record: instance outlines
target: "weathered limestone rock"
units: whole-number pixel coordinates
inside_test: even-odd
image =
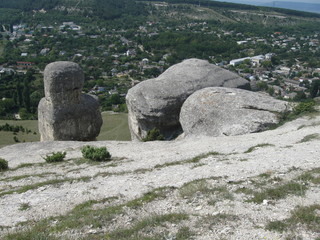
[[[142,82],[129,90],[126,98],[129,115],[129,124],[132,140],[136,139],[140,140],[145,137],[148,131],[154,128],[159,129],[166,139],[172,139],[182,132],[179,120],[180,109],[183,103],[191,94],[200,89],[208,87],[217,86],[240,88],[249,88],[248,81],[231,72],[209,63],[208,61],[196,59],[190,59],[182,62],[171,67],[158,77],[154,79],[150,79]]]
[[[64,140],[69,140],[88,141],[95,140],[99,133],[102,123],[102,118],[99,109],[99,103],[95,97],[90,95],[81,93],[84,81],[84,74],[77,63],[60,61],[48,64],[45,69],[44,74],[44,81],[45,97],[41,99],[38,108],[39,131],[41,136],[41,141]]]
[[[191,95],[184,103],[181,109],[180,117],[180,121],[185,135],[208,135],[206,136],[239,135],[263,131],[279,123],[279,114],[291,110],[289,103],[275,99],[265,94],[253,92],[241,89],[213,87],[200,90]]]

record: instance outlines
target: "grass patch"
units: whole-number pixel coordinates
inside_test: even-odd
[[[201,179],[199,180],[195,180],[185,184],[179,189],[179,193],[181,197],[185,198],[189,198],[193,197],[196,193],[200,193],[206,195],[210,194],[213,192],[208,183],[205,179]]]
[[[23,186],[19,188],[13,190],[2,192],[0,193],[0,197],[7,195],[16,193],[18,194],[26,192],[30,190],[32,190],[36,189],[40,187],[51,185],[55,185],[67,182],[80,181],[86,181],[90,179],[90,177],[84,177],[80,178],[77,179],[73,178],[58,179],[50,180],[43,182]]]
[[[254,197],[252,199],[248,200],[249,202],[262,203],[264,199],[271,200],[276,200],[285,198],[288,194],[293,195],[304,196],[305,192],[308,188],[306,186],[296,182],[292,181],[285,184],[276,187],[270,188],[268,188],[262,191],[253,193]]]
[[[291,216],[288,220],[289,225],[290,224],[295,224],[293,225],[303,224],[310,230],[320,233],[320,213],[319,215],[320,209],[320,204],[314,204],[316,205],[306,206],[301,206],[292,211]]]
[[[320,139],[320,134],[316,133],[307,135],[302,139],[297,143],[302,143],[311,141]]]
[[[258,177],[263,178],[270,178],[272,174],[271,172],[264,172],[266,173],[259,174]]]
[[[128,114],[126,113],[121,113],[103,112],[102,114],[103,124],[101,128],[99,136],[97,138],[98,141],[107,140],[128,141],[132,140],[131,139],[130,131],[128,125]]]
[[[107,234],[106,239],[126,240],[133,239],[144,239],[143,235],[142,230],[147,230],[147,228],[163,227],[166,228],[165,224],[166,222],[173,223],[178,223],[189,218],[187,214],[177,213],[172,213],[170,214],[156,215],[149,217],[143,219],[133,225],[129,228],[119,229]],[[153,238],[147,238],[150,239],[155,239]],[[186,231],[183,232],[186,233]]]
[[[239,218],[237,215],[224,213],[218,213],[220,214],[212,215],[208,215],[202,218],[199,223],[202,224],[208,224],[209,226],[213,226],[221,224],[228,224],[226,223],[232,221],[236,221],[240,219]]]
[[[38,178],[46,177],[48,175],[55,175],[55,173],[47,172],[39,174],[27,175],[27,174],[25,175],[15,176],[2,179],[1,178],[0,183],[1,181],[6,182],[17,181],[19,180],[28,178],[33,177],[40,177]]]
[[[251,147],[244,152],[245,153],[250,153],[259,148],[266,147],[268,147],[275,146],[275,145],[267,143],[262,143],[264,144],[259,144]]]
[[[124,204],[113,206],[109,206],[104,208],[92,209],[92,207],[96,204],[109,202],[116,197],[104,199],[99,201],[95,200],[91,200],[81,204],[75,207],[68,215],[57,218],[58,224],[54,227],[54,231],[63,231],[67,229],[80,229],[85,226],[91,225],[93,229],[94,228],[100,228],[106,225],[118,214],[123,213],[123,207],[135,208],[141,207],[145,204],[153,201],[159,198],[165,197],[166,195],[167,188],[159,188],[145,194],[141,197],[130,201]]]
[[[159,164],[155,165],[155,168],[162,168],[166,167],[179,165],[187,163],[186,160],[180,160],[182,161],[177,161],[161,164]]]
[[[12,171],[14,171],[19,169],[21,168],[25,168],[35,166],[35,165],[42,166],[45,164],[43,163],[35,163],[37,164],[31,163],[22,163],[24,164],[20,164],[16,167],[9,170]]]
[[[254,194],[254,190],[253,190],[249,188],[243,187],[238,188],[236,191],[235,189],[235,193],[242,193],[246,195],[253,195]]]
[[[101,128],[100,134],[96,139],[100,141],[107,140],[130,141],[131,139],[130,133],[128,125],[128,115],[125,113],[121,113],[103,112],[102,115],[103,120],[103,124]],[[13,132],[5,132],[1,131],[0,148],[9,145],[15,144],[17,143],[14,139],[15,136],[20,142],[36,142],[40,141],[40,135],[38,129],[38,120],[0,120],[0,125],[5,125],[6,123],[14,126],[18,125],[30,130],[35,134],[28,134],[21,132],[19,132],[14,135]]]
[[[288,229],[294,229],[297,227],[302,225],[308,229],[308,230],[313,231],[317,233],[320,233],[320,217],[319,213],[320,211],[320,207],[319,203],[314,205],[306,206],[299,206],[291,212],[291,216],[289,218],[282,221],[271,221],[266,225],[266,229],[272,231],[283,232],[287,230]]]
[[[233,200],[234,198],[233,194],[229,192],[229,190],[224,186],[219,186],[221,187],[216,187],[210,190],[214,193],[210,196],[211,198],[212,199],[208,200],[208,204],[214,206],[216,203],[227,199],[228,200]]]
[[[181,227],[178,231],[175,237],[176,240],[183,240],[190,239],[193,235],[194,237],[195,233],[191,231],[188,227]]]
[[[56,237],[49,233],[47,227],[49,226],[46,224],[42,223],[40,224],[35,224],[37,225],[33,227],[21,232],[13,233],[7,235],[2,239],[7,240],[57,240],[62,239],[57,237]]]
[[[301,125],[296,129],[299,130],[306,127],[315,127],[320,125],[320,122],[315,122],[309,125]]]
[[[206,179],[201,179],[199,180],[195,180],[185,184],[179,189],[179,193],[182,198],[184,198],[189,199],[194,197],[199,194],[205,195],[205,196],[209,197],[208,204],[210,205],[214,205],[218,202],[226,199],[231,200],[233,200],[233,196],[225,186],[212,187],[207,181]]]
[[[310,182],[317,185],[320,184],[320,168],[316,168],[305,172],[296,178],[294,179],[296,180],[306,182]]]
[[[210,156],[214,156],[221,155],[220,153],[216,152],[207,152],[209,153],[201,154],[199,155],[192,158],[193,159],[186,160],[186,163],[197,163],[201,160]]]
[[[131,201],[126,204],[127,207],[134,208],[142,207],[145,204],[153,201],[160,198],[165,198],[167,194],[167,191],[171,189],[164,187],[163,188],[159,188],[155,189],[152,191],[148,192],[141,197]]]
[[[214,156],[221,155],[223,154],[216,152],[207,152],[209,153],[201,154],[190,159],[177,161],[173,162],[172,162],[161,164],[156,165],[155,168],[160,168],[172,166],[184,164],[195,163],[199,163],[199,161],[210,156]]]
[[[266,226],[266,230],[273,231],[281,232],[285,231],[288,227],[288,224],[284,221],[273,221],[269,222]]]
[[[16,126],[20,126],[20,125],[26,129],[27,129],[31,130],[32,134],[28,133],[19,131],[21,132],[16,133],[4,131],[1,131],[0,146],[0,148],[5,146],[8,145],[16,144],[17,143],[14,139],[15,136],[20,142],[35,142],[40,140],[40,136],[38,130],[38,121],[36,120],[0,120],[0,125],[4,125],[7,124]]]
[[[86,226],[90,226],[93,228],[101,228],[106,225],[108,225],[111,220],[118,214],[123,213],[123,206],[121,205],[114,206],[110,206],[103,208],[96,209],[92,209],[92,205],[99,203],[104,203],[111,200],[109,199],[105,199],[101,201],[91,200],[79,205],[72,210],[68,215],[55,218],[54,220],[58,222],[55,226],[51,227],[51,231],[62,232],[68,229],[80,229]]]
[[[31,205],[28,203],[22,203],[19,208],[20,211],[24,211],[27,210],[31,208]]]

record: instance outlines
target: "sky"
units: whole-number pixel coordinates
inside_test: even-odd
[[[289,2],[294,2],[311,3],[316,3],[320,4],[320,0],[217,0],[215,1],[230,2],[237,2],[244,1],[249,3],[250,2],[255,3],[259,3],[259,2],[263,3],[276,1]]]

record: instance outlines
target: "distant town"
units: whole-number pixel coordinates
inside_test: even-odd
[[[221,67],[234,71],[251,82],[252,90],[264,91],[275,97],[286,99],[299,100],[310,97],[310,88],[313,82],[320,80],[319,51],[320,32],[274,31],[269,30],[265,32],[256,29],[248,30],[248,26],[240,25],[234,29],[228,29],[224,26],[218,27],[210,21],[197,20],[177,21],[161,21],[159,17],[154,21],[140,21],[139,25],[122,28],[118,26],[113,29],[100,26],[72,21],[55,22],[51,24],[40,24],[32,25],[25,23],[13,25],[3,24],[1,28],[2,54],[0,65],[0,76],[11,84],[1,83],[0,90],[2,101],[12,98],[14,109],[19,110],[26,108],[29,113],[36,113],[36,103],[43,95],[41,79],[43,70],[48,63],[59,60],[79,62],[85,73],[86,79],[84,88],[86,92],[99,96],[103,110],[125,111],[125,95],[129,88],[148,78],[155,78],[173,64],[180,62],[184,59],[193,57],[205,59]],[[173,10],[168,3],[151,3],[148,8],[159,11],[159,16]],[[28,72],[34,77],[24,82],[8,76],[24,75]],[[268,16],[275,21],[287,21],[286,16],[277,14]],[[28,89],[30,97],[23,96],[28,100],[18,99],[24,87]],[[242,11],[234,10],[229,13],[239,17],[243,15]],[[189,9],[202,13],[207,10],[201,8],[194,10],[194,7]],[[252,13],[252,17],[262,17],[256,13]],[[12,93],[21,86],[20,93]]]

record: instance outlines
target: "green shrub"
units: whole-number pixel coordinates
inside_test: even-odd
[[[309,101],[307,102],[301,102],[296,106],[295,106],[293,110],[293,114],[298,115],[304,113],[316,111],[314,110],[315,102],[313,101]]]
[[[8,162],[4,159],[0,158],[0,171],[3,171],[8,169]]]
[[[106,147],[100,147],[100,148],[87,145],[88,146],[84,146],[81,151],[83,155],[84,158],[95,161],[106,161],[110,159],[111,158],[111,154],[108,152]]]
[[[164,140],[164,136],[160,133],[159,129],[154,128],[150,130],[149,130],[146,137],[142,139],[144,142],[148,141],[163,140]]]
[[[55,162],[59,162],[63,161],[66,155],[66,152],[54,152],[50,155],[46,155],[46,157],[43,157],[44,160],[49,163]]]

